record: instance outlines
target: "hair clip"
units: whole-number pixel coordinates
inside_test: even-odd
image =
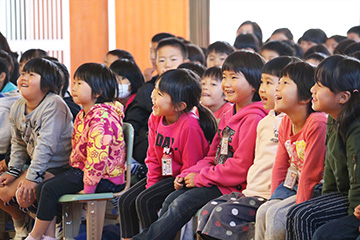
[[[358,89],[354,89],[353,92],[354,93],[358,93],[360,91]]]

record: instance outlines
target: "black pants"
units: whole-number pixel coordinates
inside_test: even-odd
[[[158,182],[149,188],[145,189],[147,178],[142,179],[132,187],[119,198],[119,210],[120,220],[121,234],[123,238],[129,238],[139,233],[140,228],[139,223],[140,222],[142,228],[147,228],[154,222],[158,219],[157,211],[161,208],[162,204],[167,196],[174,191],[174,177],[168,177]]]
[[[39,184],[37,191],[38,207],[37,214],[37,218],[41,220],[50,221],[59,213],[59,208],[61,214],[61,206],[58,202],[60,197],[66,194],[73,194],[77,193],[82,190],[84,186],[83,181],[83,171],[79,169],[75,168],[71,168],[71,169],[61,174]],[[101,179],[96,189],[96,193],[105,192],[119,192],[124,188],[124,184],[120,185],[116,185],[110,181],[105,179]]]

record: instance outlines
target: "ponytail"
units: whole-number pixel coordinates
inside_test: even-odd
[[[211,143],[216,133],[217,129],[217,124],[216,119],[213,114],[210,110],[199,103],[196,107],[197,107],[199,115],[199,122],[200,126],[203,131],[205,138]]]

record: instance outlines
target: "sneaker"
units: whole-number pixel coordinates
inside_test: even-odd
[[[64,237],[64,231],[62,223],[62,220],[61,222],[56,224],[55,238],[58,239],[63,239]],[[47,235],[46,237],[48,237]]]
[[[24,223],[22,226],[14,227],[15,231],[15,235],[13,239],[14,240],[22,240],[26,238],[28,236],[30,228],[32,227],[30,225],[31,221],[31,217],[26,214],[25,216]]]

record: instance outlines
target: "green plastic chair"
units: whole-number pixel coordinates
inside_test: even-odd
[[[86,208],[87,210],[86,217],[87,239],[96,240],[100,240],[102,235],[103,226],[106,208],[106,201],[113,198],[121,196],[126,191],[129,189],[131,181],[131,165],[133,148],[134,134],[134,130],[131,124],[127,123],[123,123],[123,131],[126,144],[126,162],[127,166],[126,171],[126,186],[121,192],[115,193],[111,193],[77,194],[68,194],[61,197],[59,201],[63,206],[63,219],[64,235],[66,240],[75,238],[79,233],[81,219],[81,215],[83,203],[86,203]]]

